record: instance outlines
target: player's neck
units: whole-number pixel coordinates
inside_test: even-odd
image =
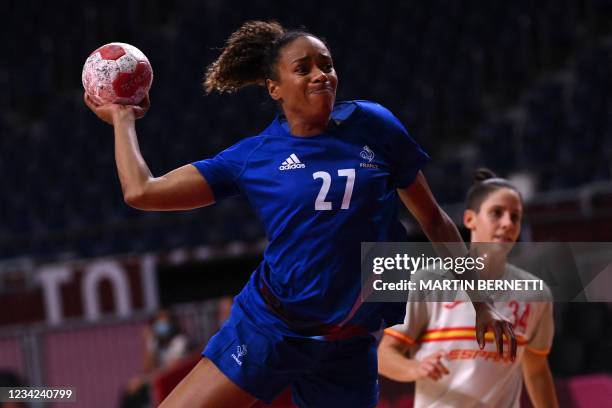
[[[286,114],[286,118],[288,123],[291,134],[298,137],[304,137],[315,136],[321,134],[328,128],[330,117],[330,115],[314,118],[304,118],[296,115]]]

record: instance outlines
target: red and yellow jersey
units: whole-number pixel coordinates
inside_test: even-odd
[[[530,352],[545,355],[549,353],[554,332],[552,309],[552,302],[531,302],[512,300],[500,300],[495,303],[497,309],[513,323],[518,344],[517,357],[514,363],[505,356],[501,359],[496,350],[493,333],[486,333],[486,347],[481,351],[477,343],[475,333],[475,312],[471,303],[463,301],[447,302],[421,302],[409,301],[404,324],[394,326],[385,330],[385,334],[412,345],[410,357],[419,360],[439,350],[443,350],[447,353],[444,363],[451,373],[436,381],[427,378],[416,382],[415,407],[518,407],[522,384],[521,360],[525,352]],[[533,277],[526,272],[512,266],[508,266],[506,273],[516,278]]]

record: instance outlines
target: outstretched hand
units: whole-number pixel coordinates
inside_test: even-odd
[[[417,380],[425,378],[429,378],[435,381],[450,373],[447,367],[442,363],[442,359],[446,354],[444,351],[440,350],[426,357],[418,362],[418,366],[416,368],[416,373],[415,380]]]
[[[139,105],[99,104],[92,99],[87,93],[84,93],[84,102],[101,120],[111,125],[113,125],[117,119],[118,120],[126,118],[134,120],[144,117],[150,106],[150,100],[147,93]]]
[[[505,336],[508,342],[510,360],[515,361],[517,350],[517,342],[512,325],[509,320],[502,315],[491,302],[474,302],[474,306],[476,311],[476,338],[481,349],[485,348],[485,333],[491,330],[494,334],[498,353],[500,357],[503,357],[503,345]]]

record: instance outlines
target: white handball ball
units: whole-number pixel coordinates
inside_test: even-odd
[[[82,73],[82,81],[85,91],[93,101],[99,104],[108,104],[113,103],[127,105],[134,105],[140,103],[148,92],[151,86],[153,78],[153,71],[148,59],[137,47],[124,43],[114,42],[102,46],[91,53],[84,65]]]

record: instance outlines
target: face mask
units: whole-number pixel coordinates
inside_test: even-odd
[[[171,327],[168,321],[158,321],[154,323],[153,329],[157,337],[164,338],[168,337],[171,331]]]

